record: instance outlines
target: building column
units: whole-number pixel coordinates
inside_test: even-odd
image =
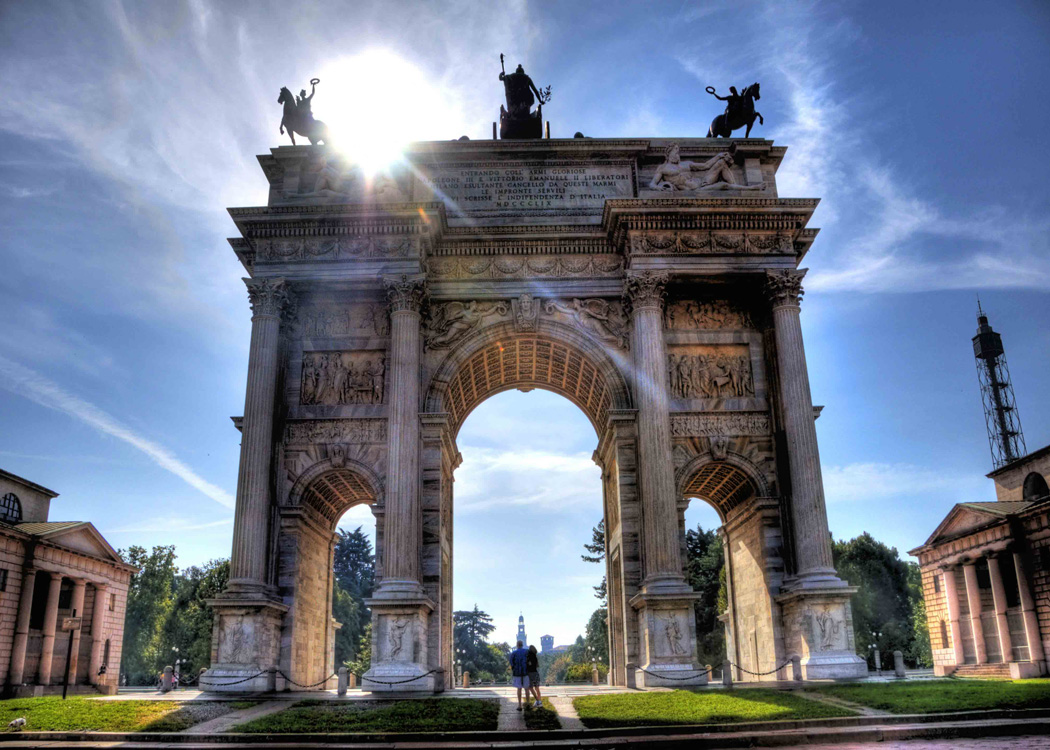
[[[960,610],[955,569],[945,569],[943,571],[944,583],[951,635],[952,647],[954,652],[956,665],[964,665],[965,659],[962,636],[960,627]]]
[[[384,565],[383,577],[375,593],[376,598],[396,593],[423,597],[420,572],[421,524],[420,495],[420,418],[421,308],[427,294],[423,279],[403,277],[385,281],[390,304],[391,340],[387,363],[388,423],[388,451],[385,500],[386,513]]]
[[[1012,552],[1016,574],[1022,613],[1029,653],[1029,659],[1037,665],[1038,674],[1044,674],[1046,660],[1039,628],[1039,623],[1035,608],[1035,603],[1031,593],[1031,586],[1026,574],[1022,558],[1019,552]]]
[[[283,279],[245,279],[253,312],[236,502],[231,560],[231,574],[228,590],[262,591],[266,588],[271,498],[271,465],[274,415],[279,353],[280,317],[290,301],[288,286]]]
[[[208,692],[255,692],[271,689],[267,672],[279,665],[282,621],[288,607],[280,601],[268,575],[271,552],[272,472],[274,416],[279,365],[281,315],[294,304],[287,281],[280,278],[245,279],[252,311],[252,323],[230,569],[230,580],[225,591],[207,602],[214,612],[211,667],[200,686]]]
[[[969,613],[977,663],[982,664],[987,663],[987,653],[983,635],[983,626],[981,620],[981,605],[980,594],[977,582],[975,565],[971,563],[966,563],[963,568]]]
[[[105,613],[108,607],[107,595],[109,587],[104,583],[93,583],[95,594],[91,625],[92,644],[89,665],[88,680],[90,684],[97,685],[102,683],[99,673],[102,666],[102,660],[105,640],[104,629],[104,623]]]
[[[82,628],[70,631],[69,636],[72,640],[69,662],[66,667],[70,685],[75,685],[77,678],[77,670],[79,662],[79,652]],[[71,609],[73,616],[83,617],[86,586],[86,579],[74,579],[74,585],[71,603]]]
[[[61,574],[53,572],[46,573],[50,578],[47,601],[42,629],[42,642],[38,673],[38,685],[51,685],[51,673],[58,613],[58,609],[62,578]]]
[[[24,572],[23,576],[16,623],[16,627],[7,682],[9,687],[13,687],[21,685],[24,679],[24,669],[29,627],[35,588],[36,569],[29,569]]]
[[[790,526],[794,545],[794,573],[784,581],[782,592],[776,599],[782,606],[782,621],[790,624],[785,641],[786,651],[800,654],[803,679],[831,679],[863,677],[867,675],[867,662],[856,655],[850,598],[855,591],[837,576],[833,564],[812,401],[800,319],[801,282],[806,270],[766,271],[765,291],[771,306],[774,331],[780,421],[784,429],[789,477]]]
[[[642,591],[649,593],[690,591],[683,575],[677,519],[677,499],[670,433],[667,360],[663,331],[663,307],[667,274],[646,273],[626,277],[625,294],[631,307],[631,344],[635,367],[634,396],[637,410],[639,485],[642,506],[643,558]]]
[[[782,421],[786,437],[791,493],[790,503],[796,566],[795,575],[799,580],[813,579],[839,582],[833,564],[812,401],[800,319],[800,303],[803,293],[801,282],[807,270],[767,272],[766,290],[772,306]]]
[[[987,558],[989,569],[998,636],[1003,664],[1013,661],[1010,633],[1006,610],[1007,605],[1004,587],[998,558],[990,554]]]
[[[422,548],[420,383],[421,373],[421,310],[427,296],[424,278],[403,276],[384,280],[390,305],[391,341],[387,357],[388,445],[381,577],[372,598],[365,601],[372,610],[372,664],[362,681],[362,688],[374,692],[408,691],[417,692],[440,692],[445,686],[444,668],[430,668],[430,617],[436,605],[424,592],[421,575],[421,552]]]

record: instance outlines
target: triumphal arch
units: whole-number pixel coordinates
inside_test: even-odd
[[[229,209],[241,235],[230,243],[247,272],[252,328],[229,590],[212,602],[217,614],[207,689],[238,691],[320,683],[333,672],[332,564],[334,524],[354,504],[369,503],[377,519],[377,581],[372,608],[373,652],[365,689],[441,691],[452,678],[452,578],[457,432],[468,413],[501,390],[543,388],[567,397],[588,416],[596,432],[594,459],[603,470],[612,683],[635,687],[706,682],[696,656],[692,591],[683,577],[684,511],[691,498],[711,503],[723,519],[730,605],[724,617],[736,679],[790,679],[790,656],[798,653],[806,679],[858,675],[866,668],[855,654],[849,588],[833,569],[811,397],[799,318],[804,271],[798,268],[818,233],[806,226],[818,200],[779,197],[775,177],[786,149],[761,139],[579,139],[427,142],[411,146],[399,167],[370,178],[328,146],[280,147],[258,158],[270,185],[267,206]]]

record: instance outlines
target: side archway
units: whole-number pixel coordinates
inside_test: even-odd
[[[722,522],[721,528],[726,576],[728,609],[719,616],[725,626],[727,659],[736,666],[734,678],[741,681],[774,680],[781,676],[776,674],[760,676],[750,673],[766,673],[783,663],[783,633],[773,624],[779,621],[779,606],[774,599],[783,575],[782,538],[778,500],[769,496],[769,489],[758,467],[742,455],[729,451],[716,459],[709,453],[698,455],[679,470],[676,477],[684,508],[690,498],[700,498],[716,509]]]

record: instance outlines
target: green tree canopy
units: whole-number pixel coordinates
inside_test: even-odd
[[[155,546],[149,554],[142,546],[131,546],[118,553],[124,561],[138,569],[131,577],[126,608],[121,671],[128,675],[129,684],[154,684],[165,664],[174,661],[174,654],[170,651],[172,644],[163,639],[164,625],[174,605],[173,595],[176,573],[174,546]]]

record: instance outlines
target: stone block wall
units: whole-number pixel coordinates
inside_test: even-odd
[[[24,541],[12,537],[0,536],[0,568],[7,570],[7,581],[6,590],[0,594],[0,678],[5,684],[9,670],[18,610],[21,596],[23,573],[22,569],[25,552]]]
[[[1034,599],[1044,653],[1043,658],[1050,662],[1050,508],[1044,506],[1035,512],[1028,512],[1021,517],[1032,558],[1026,561],[1027,572],[1030,580],[1031,592]]]
[[[733,578],[733,609],[737,664],[754,672],[765,672],[777,667],[778,650],[777,635],[773,629],[773,616],[767,565],[770,542],[776,541],[770,535],[761,515],[751,514],[736,524],[728,524],[731,569]],[[739,678],[749,681],[755,679],[774,680],[776,675],[754,679],[746,673]]]
[[[934,666],[955,665],[955,655],[952,646],[951,624],[949,620],[946,593],[944,589],[944,577],[940,570],[932,566],[924,566],[921,570],[921,582],[926,608],[926,614]]]

